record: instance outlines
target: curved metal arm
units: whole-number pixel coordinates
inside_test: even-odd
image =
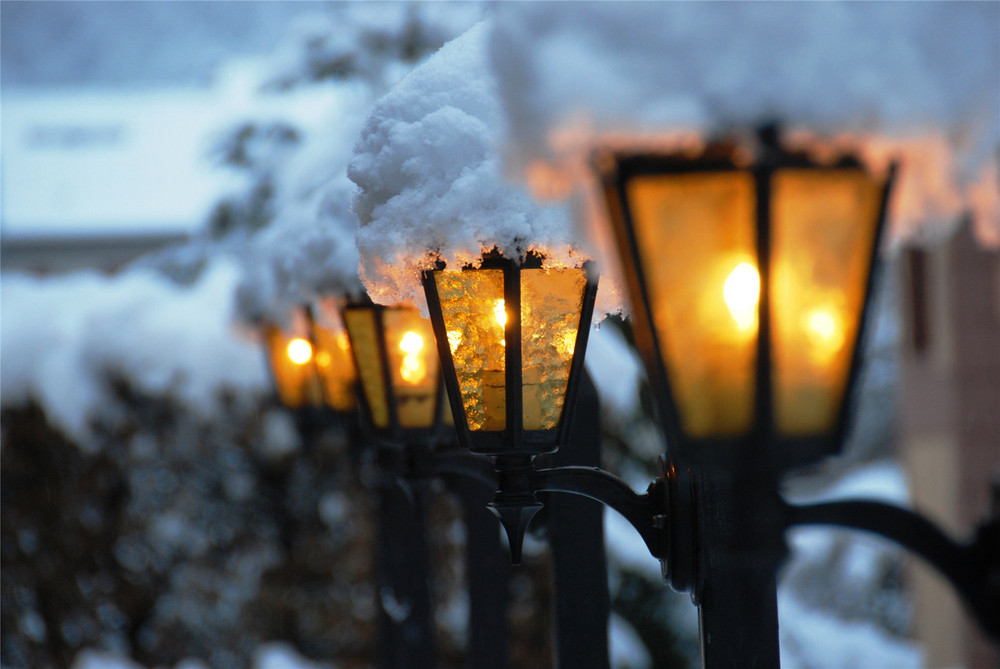
[[[574,466],[535,470],[532,475],[533,489],[537,492],[565,492],[590,498],[602,503],[618,512],[637,530],[654,557],[665,557],[666,549],[662,527],[665,520],[665,496],[659,493],[658,482],[654,482],[645,494],[637,493],[623,480],[599,468]]]
[[[988,547],[979,543],[961,544],[954,541],[926,518],[910,510],[875,501],[851,500],[802,506],[789,505],[789,525],[835,525],[870,532],[891,540],[917,554],[944,575],[962,597],[972,613],[991,636],[1000,637],[1000,586],[995,579],[1000,575],[1000,565],[991,564]]]
[[[422,474],[432,476],[456,476],[483,486],[487,493],[492,493],[497,487],[497,476],[492,462],[489,458],[475,455],[463,450],[433,451],[425,454],[421,459],[419,466]]]

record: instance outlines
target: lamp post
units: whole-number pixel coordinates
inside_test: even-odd
[[[536,492],[562,492],[591,497],[617,510],[637,529],[673,589],[690,593],[699,610],[704,666],[779,666],[775,574],[786,556],[785,531],[795,524],[831,524],[874,532],[902,544],[942,571],[989,633],[1000,636],[1000,518],[986,524],[973,543],[956,544],[915,512],[863,500],[797,507],[782,500],[778,486],[784,473],[840,451],[848,427],[875,262],[892,175],[874,176],[850,156],[823,163],[781,150],[774,128],[762,130],[755,155],[732,144],[711,145],[698,156],[600,153],[596,159],[635,313],[635,336],[655,388],[668,446],[663,472],[642,495],[606,471],[577,467],[536,468],[534,456],[565,444],[565,426],[572,416],[575,373],[580,373],[596,283],[561,269],[544,290],[533,284],[544,272],[530,255],[522,264],[487,254],[480,269],[441,267],[424,273],[423,281],[461,444],[493,457],[500,481],[491,506],[507,530],[515,563],[527,523],[539,508]]]
[[[382,646],[380,666],[421,668],[434,665],[433,629],[424,513],[427,480],[441,477],[465,505],[466,550],[471,620],[469,646],[469,665],[486,669],[504,669],[507,665],[507,597],[504,589],[490,583],[506,573],[498,535],[487,517],[473,508],[484,503],[496,481],[482,459],[436,447],[454,441],[451,413],[445,406],[439,362],[429,321],[411,307],[386,307],[356,300],[342,311],[359,372],[364,422],[376,443],[380,477],[380,523],[381,625],[388,642]],[[391,603],[402,603],[406,615],[392,615]]]
[[[763,667],[779,663],[775,577],[785,554],[786,508],[777,489],[784,472],[839,451],[850,415],[849,397],[857,379],[861,337],[869,309],[868,295],[891,176],[876,178],[848,157],[827,165],[781,151],[774,131],[763,132],[756,159],[740,161],[732,146],[712,146],[700,156],[600,154],[597,161],[635,313],[635,335],[660,402],[671,468],[686,469],[697,479],[699,545],[693,571],[671,581],[677,589],[690,590],[699,606],[705,664],[757,657]]]

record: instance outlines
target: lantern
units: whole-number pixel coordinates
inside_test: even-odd
[[[297,309],[292,312],[288,329],[284,330],[272,325],[266,327],[264,332],[265,344],[269,365],[279,399],[284,406],[291,408],[300,408],[320,405],[323,400],[323,392],[317,372],[316,354],[310,335],[309,318],[305,309]]]
[[[684,465],[709,464],[747,440],[768,443],[769,457],[783,470],[836,453],[843,441],[867,313],[878,236],[882,227],[891,176],[874,176],[852,157],[821,165],[803,155],[784,153],[766,136],[759,160],[749,164],[724,147],[710,147],[700,156],[602,153],[596,158],[634,308],[636,338],[660,395],[670,446]]]
[[[565,441],[587,341],[598,281],[589,262],[580,268],[543,269],[541,256],[529,253],[522,264],[492,251],[484,256],[480,267],[448,268],[443,265],[424,273],[424,286],[460,443],[474,452],[492,455],[532,455],[553,450]]]
[[[430,323],[411,307],[385,307],[380,305],[355,303],[347,305],[342,312],[361,384],[365,412],[369,425],[377,432],[390,437],[414,436],[435,433],[442,425],[443,403],[441,397],[440,368]]]

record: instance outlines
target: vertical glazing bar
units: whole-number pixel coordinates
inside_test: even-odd
[[[505,432],[508,448],[515,449],[522,446],[523,424],[522,365],[521,297],[520,268],[515,261],[507,259],[504,264],[503,275],[504,300],[506,313],[505,332],[505,385],[506,407],[506,428]]]
[[[388,430],[391,435],[398,436],[399,430],[399,423],[397,411],[397,405],[393,383],[393,378],[389,362],[388,348],[384,323],[385,308],[375,304],[373,310],[379,362],[383,372],[385,391],[389,416],[389,423]]]

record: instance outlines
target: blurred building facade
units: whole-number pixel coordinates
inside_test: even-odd
[[[111,272],[140,255],[189,238],[204,226],[209,210],[224,189],[229,175],[212,165],[208,156],[212,134],[224,121],[225,107],[217,90],[172,88],[95,90],[76,88],[5,91],[4,102],[0,212],[0,265],[3,269],[47,273],[88,268]]]
[[[946,244],[906,250],[900,266],[904,300],[904,318],[899,451],[910,476],[914,506],[958,538],[969,537],[991,509],[991,487],[1000,486],[1000,249],[984,249],[975,238],[969,225],[963,225]],[[925,650],[927,667],[1000,667],[1000,655],[966,614],[947,582],[915,560],[911,571],[915,597],[915,631]]]

